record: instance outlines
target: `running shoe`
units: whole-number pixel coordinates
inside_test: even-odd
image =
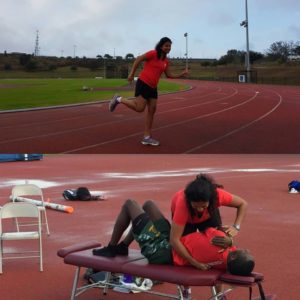
[[[144,137],[141,142],[143,145],[159,146],[160,144],[160,142],[150,137],[146,138]]]
[[[123,243],[125,242],[123,242],[119,243],[116,247],[116,254],[119,255],[127,256],[128,254],[128,246]]]
[[[293,194],[299,193],[295,188],[291,188],[289,191],[289,193],[295,193]]]
[[[111,100],[110,99],[109,106],[109,111],[112,112],[113,112],[119,103],[117,99],[118,99],[119,95],[115,94]]]
[[[113,246],[109,245],[108,246],[100,248],[96,248],[92,250],[93,255],[99,256],[110,257],[115,257],[117,254],[117,246]]]
[[[122,287],[124,287],[130,290],[135,291],[146,291],[151,289],[153,285],[153,283],[150,279],[146,279],[139,277],[129,276],[129,279],[125,273],[121,281]]]

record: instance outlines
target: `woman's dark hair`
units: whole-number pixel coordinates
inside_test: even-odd
[[[155,47],[156,52],[157,50],[157,55],[158,59],[161,59],[162,57],[162,49],[161,49],[164,44],[168,42],[172,44],[172,43],[171,39],[167,37],[164,37],[160,39],[160,40]]]
[[[199,174],[194,180],[187,185],[184,191],[185,196],[188,208],[190,213],[192,217],[196,215],[195,211],[192,206],[191,202],[209,202],[208,209],[209,213],[211,217],[215,216],[217,208],[217,203],[218,195],[216,189],[218,187],[223,187],[223,186],[216,184],[212,178],[207,175],[203,174]]]
[[[237,251],[230,252],[227,259],[227,268],[228,272],[234,275],[245,276],[249,276],[253,270],[255,265],[255,262],[253,256],[248,253],[244,250],[235,250]]]

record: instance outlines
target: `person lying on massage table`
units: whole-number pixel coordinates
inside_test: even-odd
[[[175,252],[171,247],[169,242],[170,232],[170,224],[153,201],[146,201],[142,208],[135,200],[126,200],[121,209],[115,223],[110,241],[107,247],[93,249],[93,254],[100,256],[113,257],[117,255],[128,255],[128,246],[136,239],[141,249],[141,253],[147,258],[150,264],[164,264],[187,265],[190,263]],[[232,244],[232,238],[225,233],[214,228],[209,228],[202,232],[195,232],[182,237],[181,241],[193,258],[206,270],[212,268],[224,269],[235,275],[249,275],[252,271],[254,267],[254,260],[248,250],[238,250]],[[132,227],[130,231],[122,242],[120,241],[123,234],[130,224],[132,222]]]
[[[191,233],[181,238],[182,243],[189,253],[197,262],[208,265],[208,268],[212,267],[218,269],[226,270],[233,275],[242,275],[246,276],[251,274],[255,264],[253,256],[250,254],[249,250],[243,249],[237,249],[233,244],[232,238],[222,231],[211,227],[204,231]],[[181,266],[190,265],[189,260],[182,258],[173,248],[173,264]]]
[[[107,247],[97,249],[93,249],[93,254],[96,255],[109,257],[113,257],[117,255],[128,255],[128,247],[135,239],[138,243],[142,253],[148,260],[152,264],[171,264],[173,263],[171,246],[169,242],[170,228],[170,224],[153,201],[146,201],[142,207],[135,201],[130,199],[125,201],[117,218],[115,223],[110,241]],[[122,242],[119,242],[123,234],[132,222],[132,227]]]

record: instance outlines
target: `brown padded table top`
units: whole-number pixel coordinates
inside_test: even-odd
[[[72,252],[64,257],[64,263],[82,267],[91,268],[99,270],[120,273],[127,273],[132,275],[175,284],[195,286],[211,286],[215,285],[223,271],[215,270],[204,271],[198,270],[192,267],[182,267],[170,265],[159,265],[149,264],[147,260],[140,253],[140,251],[130,249],[128,256],[104,257],[92,255],[92,249],[82,250],[84,251]]]

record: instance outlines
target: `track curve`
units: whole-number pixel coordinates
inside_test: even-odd
[[[144,115],[136,113],[120,105],[114,113],[108,112],[107,103],[94,103],[89,105],[43,110],[0,114],[0,148],[2,153],[142,153],[146,154],[189,153],[290,153],[300,153],[300,140],[295,138],[295,134],[300,130],[299,114],[300,110],[300,87],[245,84],[181,80],[194,88],[188,91],[160,96],[153,129],[153,136],[161,141],[161,146],[157,147],[144,146],[139,143],[143,133]]]

